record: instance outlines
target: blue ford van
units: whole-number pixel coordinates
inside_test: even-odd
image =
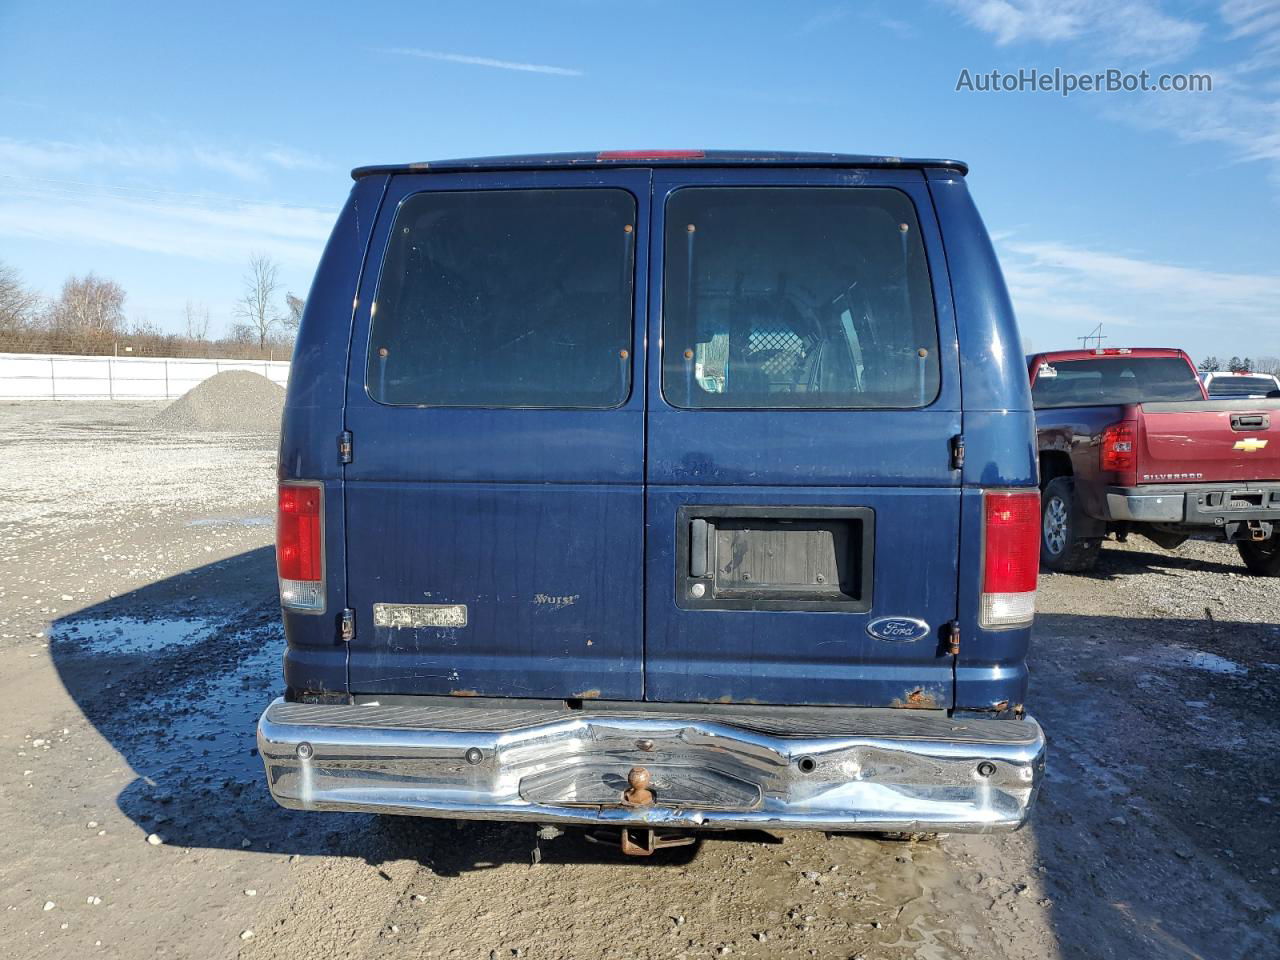
[[[299,333],[284,414],[279,461],[278,567],[287,645],[284,696],[266,707],[257,735],[271,793],[285,807],[614,827],[630,852],[649,852],[674,830],[758,827],[903,832],[1013,830],[1028,818],[1044,768],[1044,734],[1024,708],[1040,532],[1033,420],[1018,331],[992,247],[955,161],[826,154],[625,151],[475,159],[360,168],[319,266]]]

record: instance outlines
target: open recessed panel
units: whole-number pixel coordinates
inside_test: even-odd
[[[762,507],[690,505],[678,510],[676,597],[678,607],[693,609],[847,611],[856,612],[870,610],[874,513],[867,507]]]

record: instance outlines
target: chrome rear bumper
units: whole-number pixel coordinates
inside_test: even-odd
[[[952,719],[937,711],[587,703],[587,709],[572,710],[562,703],[418,697],[395,705],[308,705],[274,701],[258,722],[258,744],[272,795],[283,807],[565,824],[720,829],[753,828],[895,831],[989,832],[1018,829],[1029,815],[1044,769],[1045,739],[1035,720]],[[645,767],[652,779],[653,804],[631,807],[621,800],[632,767]]]

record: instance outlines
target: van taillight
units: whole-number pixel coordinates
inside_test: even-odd
[[[1031,624],[1034,615],[1039,557],[1040,498],[1037,491],[986,491],[984,495],[985,526],[984,531],[983,580],[980,608],[980,626],[991,629],[1007,628]]]
[[[1106,427],[1103,431],[1100,450],[1100,468],[1104,471],[1124,472],[1133,470],[1135,465],[1134,450],[1134,433],[1133,424],[1126,422],[1120,422]]]
[[[277,563],[281,603],[286,608],[311,612],[323,612],[325,599],[324,566],[322,531],[323,490],[319,485],[296,483],[280,483],[278,490],[277,535]]]

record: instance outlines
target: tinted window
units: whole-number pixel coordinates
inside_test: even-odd
[[[404,201],[395,217],[380,278],[369,350],[366,383],[373,399],[393,404],[517,407],[612,407],[624,402],[629,388],[635,207],[631,193],[609,188],[417,193]]]
[[[1138,358],[1115,356],[1040,364],[1033,387],[1034,407],[1041,408],[1203,399],[1197,378],[1186,361],[1176,357]]]
[[[1280,388],[1280,384],[1272,377],[1258,376],[1233,376],[1215,377],[1209,381],[1207,388],[1210,396],[1216,398],[1247,397],[1264,397]]]
[[[924,406],[936,397],[939,387],[938,337],[930,281],[914,208],[906,194],[889,188],[685,188],[671,195],[666,210],[663,375],[663,391],[668,402],[681,407],[762,408],[851,408]]]

